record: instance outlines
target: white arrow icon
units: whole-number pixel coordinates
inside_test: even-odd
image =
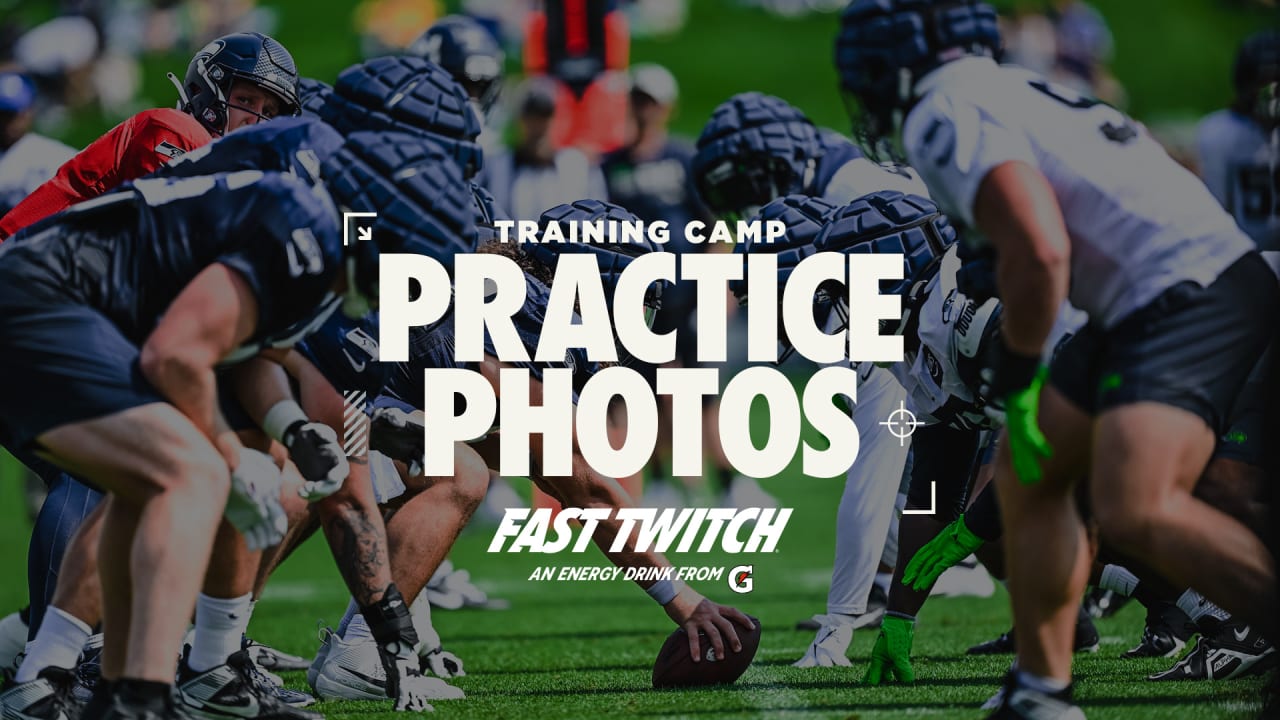
[[[370,241],[372,238],[371,234],[372,232],[372,228],[367,226],[358,227],[357,236],[357,241]]]
[[[378,214],[374,212],[344,212],[342,215],[343,225],[342,230],[344,247],[351,244],[350,230],[353,224],[353,220],[361,218],[376,219]],[[372,240],[372,227],[367,223],[355,223],[357,228],[355,241],[368,241]]]

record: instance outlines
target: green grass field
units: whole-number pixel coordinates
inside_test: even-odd
[[[581,555],[488,555],[489,529],[473,528],[460,540],[452,558],[493,595],[511,599],[510,611],[437,611],[434,619],[447,647],[464,659],[469,674],[456,682],[469,694],[467,700],[437,703],[437,718],[496,719],[639,717],[741,718],[748,717],[806,718],[981,717],[977,707],[996,687],[1009,659],[970,659],[963,650],[1006,629],[1009,613],[1003,592],[991,599],[936,599],[925,608],[916,637],[915,666],[920,677],[914,687],[871,688],[859,685],[875,635],[870,631],[855,634],[851,668],[802,670],[789,667],[811,641],[811,633],[791,630],[796,620],[823,611],[831,558],[834,514],[841,483],[789,475],[766,484],[795,512],[777,552],[768,556],[673,556],[676,565],[728,565],[755,563],[755,591],[749,595],[733,595],[724,583],[703,583],[702,590],[722,602],[732,602],[761,619],[765,632],[754,667],[732,688],[691,691],[653,691],[649,686],[653,658],[671,626],[649,599],[629,583],[539,583],[526,581],[535,566],[600,563],[595,549]],[[1141,679],[1169,661],[1125,661],[1117,658],[1141,633],[1141,610],[1130,606],[1114,619],[1101,622],[1102,650],[1077,662],[1078,692],[1091,718],[1248,718],[1256,714],[1258,681],[1153,684]],[[316,648],[317,623],[337,623],[347,597],[322,541],[312,540],[282,568],[259,605],[250,631],[257,639],[308,657]],[[7,548],[0,563],[0,611],[14,610],[24,602],[28,525],[21,515],[17,482],[0,484],[0,547]],[[388,704],[342,702],[318,706],[329,717],[392,718]],[[287,675],[290,686],[304,687],[302,673]]]

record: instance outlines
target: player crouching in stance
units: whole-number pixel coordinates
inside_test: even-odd
[[[906,153],[947,215],[974,228],[996,253],[997,287],[1004,303],[1000,339],[984,370],[988,397],[1008,418],[997,455],[996,481],[1006,529],[1005,547],[1017,634],[1017,672],[1010,673],[996,718],[1082,718],[1071,698],[1071,650],[1077,606],[1089,573],[1088,542],[1073,497],[1074,484],[1086,476],[1102,538],[1182,587],[1196,587],[1267,635],[1276,636],[1276,569],[1269,551],[1244,525],[1190,495],[1252,366],[1273,335],[1267,315],[1280,299],[1276,279],[1243,233],[1203,186],[1125,115],[1022,70],[999,67],[992,58],[1000,43],[995,10],[977,1],[857,0],[844,12],[836,53],[842,84],[862,109],[862,137],[882,147],[900,129]],[[1040,363],[1056,313],[1068,295],[1090,322],[1062,348],[1049,370]]]
[[[89,707],[88,716],[185,715],[169,698],[177,650],[207,563],[216,522],[223,509],[254,548],[274,544],[283,532],[279,469],[268,458],[243,447],[218,409],[214,368],[267,347],[287,347],[334,310],[343,298],[359,306],[372,296],[377,271],[349,272],[357,259],[343,252],[336,205],[362,199],[379,205],[404,202],[400,192],[365,197],[364,186],[394,188],[407,177],[356,164],[357,153],[340,153],[342,163],[328,166],[331,192],[283,174],[252,171],[182,179],[148,179],[30,227],[2,249],[6,316],[0,335],[12,350],[3,369],[25,379],[21,387],[9,388],[0,419],[5,446],[34,452],[109,492],[100,557],[106,639],[102,660],[102,707]],[[63,718],[62,698],[47,675],[6,695],[6,711],[24,713],[44,701],[42,717]],[[387,608],[380,619],[393,630],[387,647],[413,640],[403,603],[378,601]],[[392,227],[374,235],[384,251],[414,250],[414,239]],[[397,706],[426,708],[409,681],[400,683]],[[145,291],[123,292],[141,277],[149,278]],[[362,169],[357,184],[342,167]],[[44,400],[36,403],[31,387],[43,387]],[[353,137],[348,143],[375,142],[375,138]],[[406,147],[419,144],[411,138],[399,138]]]

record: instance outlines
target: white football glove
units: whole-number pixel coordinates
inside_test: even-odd
[[[457,656],[450,652],[444,651],[442,647],[438,647],[420,656],[427,669],[433,674],[441,678],[449,678],[462,677],[466,675],[462,661]]]
[[[280,543],[288,527],[287,517],[280,500],[282,481],[281,473],[270,456],[258,451],[241,448],[237,466],[231,471],[231,488],[224,515],[244,536],[249,550],[259,550]]]
[[[284,433],[284,443],[288,449],[291,457],[305,481],[298,491],[300,497],[312,503],[333,494],[341,488],[350,471],[347,457],[334,429],[323,423],[310,422],[292,427]]]

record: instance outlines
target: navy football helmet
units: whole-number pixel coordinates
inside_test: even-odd
[[[973,55],[995,57],[1000,54],[1001,44],[996,11],[982,0],[854,0],[843,13],[835,47],[835,62],[855,138],[870,156],[879,161],[900,160],[902,156],[891,144],[914,100],[914,84],[928,73],[951,60]]]
[[[780,98],[756,92],[737,94],[716,108],[697,141],[697,151],[692,163],[695,185],[703,201],[713,212],[727,219],[747,219],[775,198],[789,194],[805,192],[814,179],[817,163],[825,151],[818,130],[804,113]]]
[[[225,134],[228,118],[229,96],[234,80],[246,80],[277,96],[281,103],[280,115],[295,115],[299,114],[298,73],[293,58],[280,42],[260,33],[231,33],[212,41],[197,53],[189,64],[183,82],[179,86],[173,74],[168,75],[178,88],[181,99],[181,109],[195,117],[214,136]],[[254,112],[262,120],[270,119]],[[246,107],[236,108],[251,113]]]
[[[570,242],[531,243],[523,246],[524,251],[535,261],[554,271],[559,255],[569,253],[590,253],[596,255],[607,300],[612,307],[614,293],[622,272],[632,260],[650,252],[662,252],[666,249],[646,237],[637,242],[601,243]],[[540,232],[545,232],[549,224],[556,223],[566,238],[570,232],[569,223],[600,222],[639,223],[641,219],[616,204],[597,200],[585,199],[569,204],[561,204],[542,213],[538,221]],[[645,295],[646,324],[651,328],[657,311],[661,305],[661,297],[667,282],[661,280],[651,285]]]
[[[333,90],[331,86],[319,80],[305,77],[300,77],[298,83],[299,102],[301,114],[316,118],[320,118],[320,109],[327,100],[328,96],[332,94]]]
[[[377,252],[424,254],[452,269],[454,255],[476,251],[476,237],[472,192],[445,149],[420,137],[401,133],[357,132],[347,136],[342,148],[325,160],[320,170],[326,187],[340,212],[376,212],[371,222],[371,242],[351,241],[346,248],[349,291],[344,310],[349,317],[362,317],[377,300]],[[360,309],[360,301],[370,304]]]
[[[1273,128],[1280,124],[1280,92],[1277,88],[1280,83],[1280,30],[1268,29],[1251,36],[1242,44],[1235,61],[1233,77],[1236,96],[1235,110],[1240,113],[1254,117],[1266,128]]]
[[[369,60],[346,69],[338,77],[331,94],[319,109],[320,118],[344,135],[360,131],[386,131],[412,134],[431,141],[448,150],[461,169],[466,180],[472,178],[482,168],[483,154],[477,139],[481,131],[480,121],[470,106],[466,92],[441,66],[416,57],[388,56]]]
[[[881,280],[879,293],[904,295],[902,316],[896,327],[882,327],[882,332],[891,331],[895,334],[902,334],[909,323],[916,300],[923,300],[921,291],[936,272],[942,257],[956,241],[956,233],[949,220],[932,201],[922,197],[894,191],[880,191],[862,197],[834,212],[815,240],[817,252],[902,254],[904,259],[903,280]],[[846,291],[842,285],[826,290],[847,328],[848,313]]]
[[[491,33],[478,22],[467,16],[449,15],[437,21],[406,49],[406,54],[425,59],[442,67],[465,89],[468,95],[479,107],[486,117],[501,93],[505,55]]]

